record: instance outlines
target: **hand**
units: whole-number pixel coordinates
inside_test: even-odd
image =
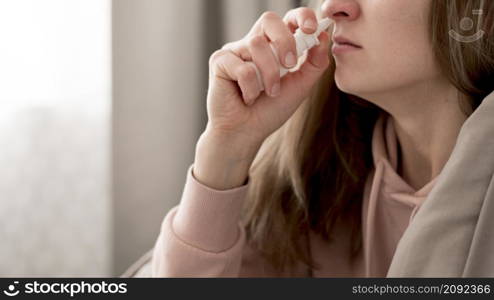
[[[303,7],[289,11],[283,19],[273,12],[267,12],[262,15],[247,35],[239,41],[227,44],[221,49],[212,54],[210,60],[210,77],[207,101],[209,121],[208,128],[217,132],[243,140],[247,143],[257,144],[283,125],[309,95],[310,91],[329,65],[329,36],[327,32],[323,32],[319,37],[321,44],[309,50],[307,59],[297,72],[291,73],[280,79],[279,72],[280,65],[291,69],[297,63],[295,41],[292,35],[299,26],[305,33],[312,34],[316,31],[318,25],[315,12],[311,9]],[[261,92],[258,86],[255,68],[246,63],[251,60],[260,70],[267,92]],[[273,45],[281,61],[277,60],[269,45],[269,40]]]
[[[197,144],[194,168],[194,175],[202,183],[212,188],[224,190],[242,185],[247,177],[250,166],[263,141],[286,122],[309,95],[314,85],[329,66],[329,36],[326,31],[319,35],[320,45],[309,50],[306,60],[296,72],[290,73],[280,79],[279,69],[280,65],[291,69],[296,63],[296,47],[293,34],[300,26],[306,34],[314,34],[318,25],[315,12],[308,8],[298,8],[288,12],[283,19],[272,12],[264,13],[245,37],[239,41],[227,44],[211,55],[209,63],[209,86],[207,98],[207,108],[209,120],[206,130]],[[267,93],[260,91],[255,68],[249,62],[253,62],[260,70]],[[276,58],[272,51],[268,41],[272,42],[280,61]],[[293,53],[293,60],[288,54]]]

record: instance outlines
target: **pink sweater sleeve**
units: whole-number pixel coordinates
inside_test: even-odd
[[[180,204],[169,211],[163,221],[160,234],[155,245],[152,261],[152,277],[239,277],[242,260],[242,254],[245,243],[245,233],[240,221],[240,212],[246,196],[249,183],[237,188],[221,191],[212,189],[204,185],[195,179],[192,172],[193,164],[188,169],[186,181]]]

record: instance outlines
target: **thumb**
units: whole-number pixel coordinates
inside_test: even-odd
[[[328,32],[322,32],[319,36],[320,44],[312,48],[308,51],[306,59],[296,72],[290,73],[282,79],[282,96],[286,97],[292,95],[298,95],[298,97],[303,97],[308,94],[314,85],[321,77],[330,65],[329,53],[330,42]]]
[[[329,55],[329,36],[327,32],[322,32],[319,37],[320,45],[312,48],[308,51],[306,60],[298,70],[283,77],[281,83],[281,93],[278,97],[272,98],[263,97],[257,101],[257,107],[262,111],[282,111],[288,114],[292,114],[309,95],[315,83],[319,80],[330,64]]]
[[[282,90],[280,95],[274,99],[267,99],[272,102],[282,102],[284,106],[293,101],[295,106],[298,106],[309,94],[314,85],[321,77],[330,65],[329,55],[329,34],[326,32],[322,32],[319,36],[320,44],[310,49],[307,54],[307,58],[297,71],[288,74],[282,79],[281,84]]]
[[[313,84],[320,77],[329,66],[329,36],[327,32],[322,32],[319,37],[320,45],[314,47],[308,51],[307,58],[303,65],[302,65],[298,71],[301,75],[301,80],[307,81]]]

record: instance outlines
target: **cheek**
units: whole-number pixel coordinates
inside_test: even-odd
[[[379,68],[382,76],[386,76],[391,80],[411,80],[419,78],[427,78],[435,75],[435,67],[433,51],[431,45],[430,38],[430,29],[428,23],[428,12],[429,0],[417,0],[413,1],[396,1],[400,7],[395,7],[396,11],[408,12],[409,13],[394,14],[390,11],[383,11],[388,17],[386,20],[384,15],[381,15],[382,24],[379,44],[373,44],[376,48],[370,52],[371,58],[371,63],[382,66]]]
[[[408,35],[406,39],[397,39],[389,43],[380,45],[373,50],[376,50],[369,53],[369,69],[376,80],[394,86],[411,84],[418,81],[429,80],[438,75],[438,70],[432,49],[428,41],[420,36],[412,36]]]

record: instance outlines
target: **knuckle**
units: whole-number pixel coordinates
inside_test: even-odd
[[[247,66],[249,65],[245,65],[240,68],[239,73],[238,75],[240,79],[245,81],[248,82],[254,80],[256,76],[256,72],[253,67]]]
[[[260,47],[267,43],[267,41],[265,37],[261,35],[256,35],[252,37],[251,37],[248,42],[249,46],[255,48]]]
[[[215,63],[218,59],[224,55],[227,50],[223,49],[219,49],[212,53],[209,59],[209,64],[211,65]]]
[[[233,47],[234,43],[235,42],[230,42],[225,44],[224,44],[220,50],[231,49]]]
[[[271,11],[267,11],[265,12],[261,15],[261,19],[265,20],[268,19],[274,19],[279,18],[278,14],[275,12]]]

